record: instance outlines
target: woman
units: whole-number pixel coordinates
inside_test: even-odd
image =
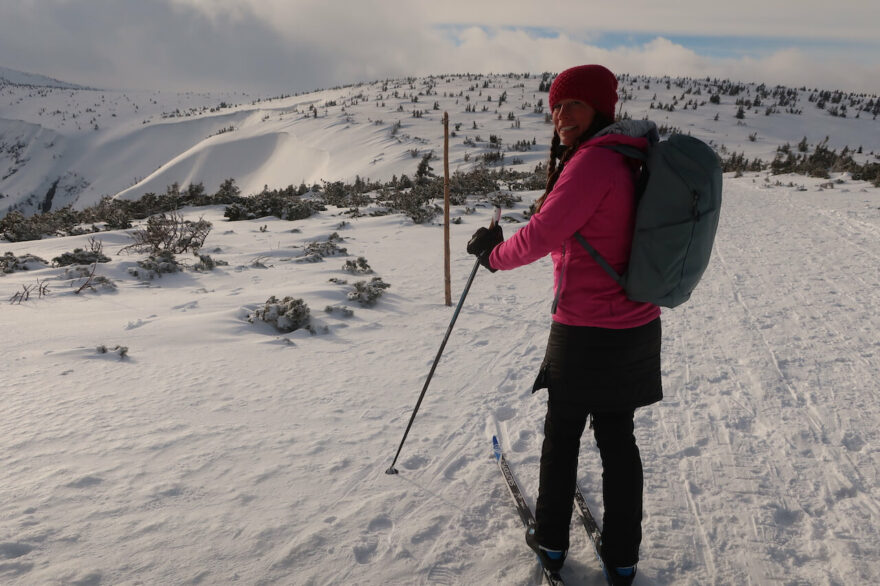
[[[526,540],[550,570],[562,568],[568,547],[580,439],[589,417],[602,460],[604,511],[601,555],[612,583],[631,585],[635,574],[641,535],[643,477],[640,457],[634,435],[634,409],[661,400],[660,351],[661,340],[660,309],[654,304],[631,301],[573,235],[580,233],[620,274],[625,271],[631,247],[635,209],[634,185],[639,164],[604,146],[618,144],[644,149],[657,140],[656,128],[650,121],[613,123],[617,84],[614,74],[601,65],[584,65],[563,71],[552,83],[549,98],[554,128],[546,191],[537,201],[529,223],[505,242],[500,226],[476,231],[466,249],[492,271],[514,269],[550,254],[554,264],[555,290],[553,317],[547,349],[534,389],[549,388],[540,467],[540,485],[536,508],[536,526],[528,530]]]

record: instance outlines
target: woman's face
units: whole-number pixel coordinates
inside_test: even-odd
[[[552,113],[552,120],[556,131],[560,138],[561,143],[566,146],[570,146],[576,139],[587,130],[593,121],[595,114],[595,109],[587,103],[574,99],[563,99],[555,104]]]

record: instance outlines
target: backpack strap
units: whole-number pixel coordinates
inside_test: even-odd
[[[614,269],[598,252],[579,232],[575,232],[574,236],[582,246],[613,280],[625,289],[625,283],[623,277],[614,270]],[[599,145],[602,147],[619,153],[629,158],[635,159],[642,162],[646,162],[648,158],[647,154],[638,148],[626,145],[617,145]]]
[[[614,144],[616,145],[598,145],[604,148],[617,152],[629,158],[635,159],[644,162],[646,162],[648,158],[647,154],[638,148],[626,145]]]
[[[575,232],[574,236],[582,246],[605,271],[610,277],[622,287],[624,287],[624,280],[598,252],[579,232]]]

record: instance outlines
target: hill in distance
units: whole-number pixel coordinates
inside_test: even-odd
[[[290,96],[264,97],[241,92],[222,94],[87,89],[39,76],[0,69],[0,217],[15,209],[27,215],[71,205],[78,210],[96,204],[103,197],[136,199],[147,193],[164,193],[169,186],[202,183],[208,192],[215,192],[223,181],[232,177],[246,196],[270,188],[367,178],[378,182],[413,172],[425,153],[442,159],[444,111],[450,116],[450,170],[469,170],[481,165],[529,171],[546,158],[551,131],[547,103],[550,74],[444,75],[378,81]],[[622,75],[620,115],[654,120],[663,132],[687,132],[712,144],[723,158],[734,153],[769,163],[783,145],[820,145],[849,151],[860,162],[876,161],[880,150],[880,100],[877,96],[816,89],[761,85],[716,79],[660,78]]]

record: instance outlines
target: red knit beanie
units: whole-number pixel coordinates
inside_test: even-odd
[[[549,94],[549,103],[551,110],[560,101],[564,99],[576,99],[589,104],[599,112],[605,115],[610,119],[614,120],[615,106],[618,99],[617,90],[618,83],[614,74],[606,68],[600,65],[583,65],[570,68],[559,74],[552,83]]]

